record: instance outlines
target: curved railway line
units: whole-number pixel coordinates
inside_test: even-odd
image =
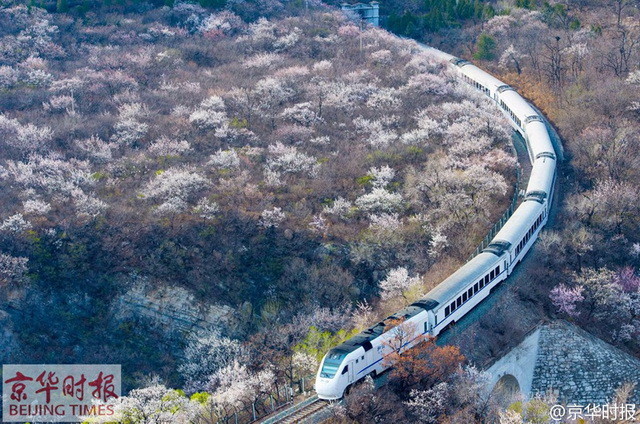
[[[409,349],[421,341],[423,336],[436,336],[476,307],[503,281],[511,274],[531,248],[548,219],[552,203],[557,172],[557,161],[563,157],[562,147],[557,136],[543,115],[509,86],[469,62],[427,46],[420,46],[438,59],[451,64],[461,79],[484,94],[499,107],[515,131],[523,137],[526,147],[526,155],[531,163],[531,171],[524,198],[517,208],[491,240],[489,244],[459,269],[419,300],[330,350],[325,356],[318,370],[315,388],[319,396],[307,400],[305,405],[299,408],[293,407],[279,414],[280,418],[271,422],[302,422],[322,410],[329,404],[320,401],[341,399],[347,388],[369,375],[378,375],[389,367],[382,359],[391,352],[390,343],[396,332],[407,332],[406,325],[418,330],[417,335],[402,346],[401,350]]]

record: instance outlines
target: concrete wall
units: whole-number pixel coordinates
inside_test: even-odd
[[[538,352],[538,343],[540,336],[540,328],[538,328],[519,345],[513,349],[507,354],[496,362],[486,371],[490,375],[488,389],[492,391],[501,378],[507,375],[513,376],[517,381],[523,397],[527,399],[530,397],[535,365]]]

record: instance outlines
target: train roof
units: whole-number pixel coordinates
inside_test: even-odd
[[[491,243],[505,241],[514,245],[519,243],[543,209],[543,206],[538,201],[524,201],[505,224],[502,228],[495,236]]]
[[[493,93],[496,89],[501,86],[505,84],[493,76],[482,70],[469,62],[464,61],[457,64],[459,68],[460,72],[491,90]]]
[[[500,97],[503,102],[508,106],[510,110],[524,122],[528,116],[537,115],[537,113],[522,96],[513,89],[501,91]]]
[[[555,159],[550,157],[546,154],[542,153],[535,159],[530,176],[526,191],[527,195],[534,192],[543,192],[547,195],[550,193],[552,186],[555,173],[556,161]]]
[[[555,150],[551,141],[546,125],[543,121],[531,121],[525,124],[529,144],[532,156],[536,157],[542,153],[549,153],[555,155]]]
[[[388,325],[391,321],[400,320],[404,321],[409,319],[426,310],[422,307],[413,304],[400,310],[388,317],[354,336],[332,349],[333,352],[338,351],[342,353],[349,353],[354,351],[361,347],[363,347],[366,352],[371,348],[371,341],[383,334],[389,327]]]
[[[483,277],[488,269],[500,262],[501,258],[495,254],[484,252],[479,254],[460,268],[450,276],[425,295],[425,297],[412,305],[426,304],[429,309],[435,309],[440,305],[444,305],[467,287],[471,283]]]

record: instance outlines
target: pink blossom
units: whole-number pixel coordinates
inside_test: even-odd
[[[576,304],[584,300],[583,291],[583,286],[579,286],[571,288],[563,284],[559,284],[551,290],[550,295],[551,301],[558,310],[558,311],[574,317],[579,315],[579,313],[576,309]]]

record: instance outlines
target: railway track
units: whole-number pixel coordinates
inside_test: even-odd
[[[321,400],[316,395],[284,411],[269,419],[265,420],[262,424],[272,424],[277,423],[288,424],[301,423],[310,418],[314,415],[328,407],[329,403]]]
[[[293,414],[278,422],[285,424],[289,424],[300,423],[320,411],[328,407],[328,403],[318,399]]]

